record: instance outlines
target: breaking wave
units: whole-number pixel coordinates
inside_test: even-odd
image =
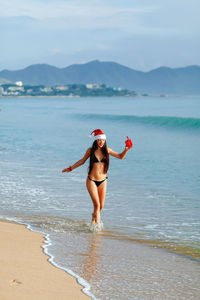
[[[84,120],[101,120],[117,122],[136,123],[146,125],[151,125],[161,127],[167,127],[181,129],[189,129],[200,130],[200,119],[198,118],[174,117],[176,116],[143,116],[125,115],[103,114],[75,114],[74,116]]]

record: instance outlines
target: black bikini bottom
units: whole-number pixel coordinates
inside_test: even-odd
[[[104,180],[100,181],[98,181],[91,179],[88,175],[88,179],[92,181],[96,184],[97,187],[101,185],[108,177],[107,176]]]

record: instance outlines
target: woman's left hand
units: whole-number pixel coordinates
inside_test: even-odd
[[[126,145],[125,150],[128,151],[134,146],[132,145],[129,147],[128,148]]]

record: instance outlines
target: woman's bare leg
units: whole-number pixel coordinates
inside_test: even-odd
[[[92,219],[91,223],[93,224],[96,223],[100,223],[100,204],[99,197],[96,185],[95,183],[87,178],[86,185],[91,198],[93,202],[94,210],[93,214],[92,215]]]
[[[107,180],[106,180],[98,187],[98,191],[100,206],[100,211],[103,209],[106,195],[107,185]]]

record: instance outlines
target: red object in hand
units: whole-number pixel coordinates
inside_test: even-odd
[[[125,143],[127,147],[131,147],[133,144],[131,140],[132,139],[129,139],[128,135],[127,137],[127,141],[126,139]]]

